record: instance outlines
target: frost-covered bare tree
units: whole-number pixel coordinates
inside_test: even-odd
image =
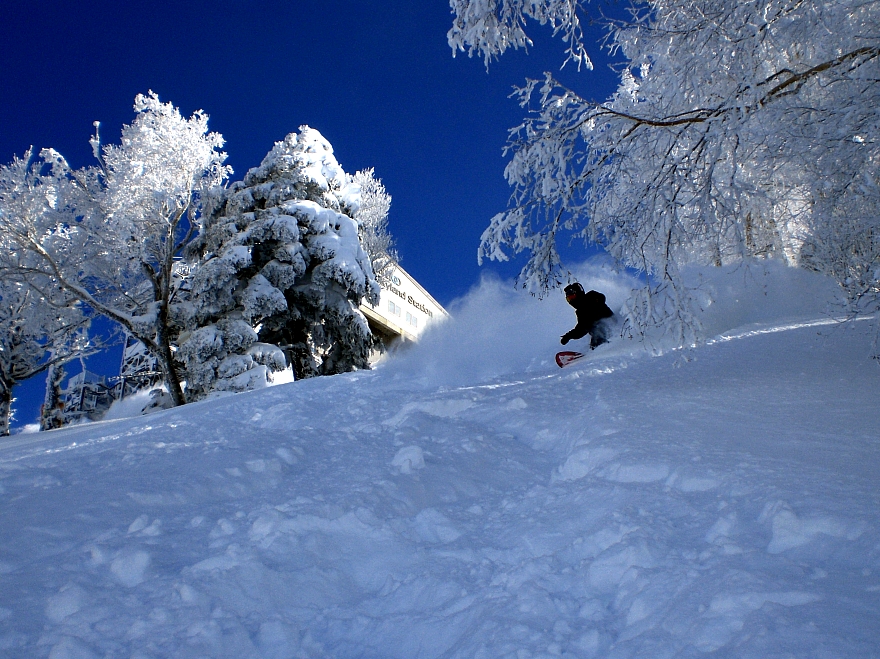
[[[394,268],[400,261],[391,235],[388,229],[388,216],[391,204],[391,197],[380,180],[375,178],[374,168],[357,172],[352,178],[354,183],[360,188],[360,200],[358,208],[353,217],[357,222],[361,244],[369,257],[376,280],[381,284],[389,283]]]
[[[583,42],[582,21],[586,16],[585,7],[587,0],[450,0],[450,5],[455,16],[453,25],[448,34],[448,40],[454,54],[459,51],[482,55],[486,65],[510,48],[522,48],[533,45],[525,31],[526,23],[530,19],[552,27],[554,35],[561,34],[568,44],[566,62],[572,60],[580,67],[592,68],[592,63]]]
[[[15,247],[0,259],[0,272],[22,281],[43,278],[83,302],[88,308],[117,322],[145,345],[157,359],[174,404],[183,404],[185,399],[171,343],[178,324],[173,282],[174,260],[195,233],[201,206],[208,191],[222,183],[231,170],[223,164],[222,136],[207,131],[207,116],[199,110],[186,120],[170,103],[161,103],[153,92],[135,98],[136,119],[122,130],[121,144],[100,146],[97,133],[91,142],[98,166],[75,170],[54,150],[44,150],[39,159],[29,157],[13,163],[18,174],[21,203],[16,211],[2,217],[0,232]]]
[[[52,279],[39,274],[39,257],[20,249],[7,228],[18,218],[29,213],[38,227],[42,225],[37,217],[41,209],[49,210],[48,200],[56,197],[52,188],[38,185],[31,166],[32,152],[28,151],[23,159],[16,157],[11,164],[0,166],[0,436],[8,435],[14,387],[32,377],[92,351],[94,347],[88,335],[89,319],[78,299],[57,287]]]
[[[249,170],[244,179],[215,196],[201,231],[188,252],[199,264],[193,280],[189,327],[180,351],[187,365],[188,385],[201,395],[220,390],[243,390],[265,382],[267,372],[291,364],[297,379],[365,368],[374,339],[357,305],[365,298],[376,303],[379,290],[367,256],[360,243],[357,223],[352,217],[360,204],[360,191],[336,160],[331,145],[317,130],[304,126],[276,144],[259,166]]]
[[[655,0],[633,3],[628,20],[607,20],[610,48],[623,56],[620,84],[613,97],[603,101],[584,98],[549,75],[518,90],[519,100],[532,112],[512,134],[506,176],[515,189],[511,208],[493,218],[481,241],[480,258],[507,259],[509,251],[529,253],[520,281],[534,291],[545,291],[566,277],[556,244],[565,235],[601,245],[623,265],[646,273],[648,286],[630,301],[628,319],[637,329],[663,323],[685,344],[695,338],[690,296],[680,273],[687,264],[720,264],[771,254],[836,276],[855,302],[876,304],[878,288],[877,235],[878,211],[878,141],[880,93],[880,2],[876,0]],[[575,34],[577,10],[584,11],[585,1],[542,0],[530,3],[461,0],[460,6],[483,7],[499,20],[506,6],[522,21],[537,5],[554,17],[566,35]],[[503,52],[504,40],[493,36],[486,11],[479,20],[489,34],[478,38],[457,24],[449,34],[487,57]]]
[[[11,419],[14,387],[30,378],[87,352],[91,347],[87,331],[88,323],[76,301],[71,299],[47,298],[46,294],[29,285],[19,282],[0,280],[0,436],[9,435],[9,424]]]

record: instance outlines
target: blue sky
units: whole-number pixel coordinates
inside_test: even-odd
[[[493,215],[505,208],[511,191],[503,177],[507,131],[521,120],[524,112],[509,95],[514,86],[547,70],[559,71],[565,45],[537,25],[529,32],[537,44],[528,52],[510,52],[486,69],[481,59],[452,54],[445,38],[453,17],[445,0],[358,2],[348,0],[244,2],[233,0],[122,3],[117,1],[80,2],[5,0],[0,8],[0,72],[0,158],[6,163],[29,147],[54,147],[76,167],[92,163],[89,141],[94,120],[102,121],[102,140],[117,141],[121,127],[133,119],[133,97],[152,89],[187,115],[200,108],[210,115],[210,127],[224,136],[235,180],[260,161],[275,142],[304,123],[320,130],[331,143],[340,163],[348,173],[372,166],[393,197],[389,224],[405,267],[444,305],[467,292],[486,269],[512,279],[521,263],[479,267],[475,259],[480,235]],[[579,73],[567,67],[562,77],[584,95],[603,100],[614,88],[614,77],[597,46],[590,49],[597,69]],[[18,394],[19,423],[32,421],[32,392],[23,386]]]

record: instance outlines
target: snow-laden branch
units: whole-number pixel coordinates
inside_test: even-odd
[[[47,148],[35,159],[31,152],[2,169],[0,196],[0,230],[11,247],[0,258],[0,273],[25,279],[42,278],[82,302],[92,311],[116,322],[145,344],[158,361],[175,404],[185,402],[171,347],[177,311],[171,307],[175,258],[195,232],[203,200],[232,172],[224,163],[222,136],[207,131],[207,116],[200,111],[186,120],[171,103],[161,103],[153,92],[135,98],[136,120],[123,128],[121,144],[101,146],[97,132],[91,141],[100,166],[73,171],[61,155]]]
[[[612,21],[613,46],[625,59],[617,92],[605,101],[587,100],[549,75],[542,81],[528,81],[516,94],[531,115],[511,132],[505,176],[514,188],[509,209],[495,216],[482,236],[479,258],[505,259],[522,251],[529,256],[519,282],[539,294],[568,278],[555,244],[563,235],[603,246],[621,265],[645,272],[649,287],[630,301],[629,322],[634,329],[661,322],[688,342],[695,337],[688,292],[681,282],[681,269],[692,263],[719,264],[771,256],[835,275],[855,305],[878,293],[877,223],[880,216],[877,132],[880,127],[880,3],[876,0],[821,0],[809,3],[798,0],[655,0],[637,4],[630,21]]]
[[[487,67],[492,60],[500,56],[509,48],[525,48],[533,44],[525,31],[527,20],[531,19],[552,28],[554,36],[561,34],[567,43],[566,61],[572,61],[580,68],[592,69],[592,63],[584,46],[581,14],[585,14],[582,0],[450,0],[450,6],[455,17],[447,38],[454,55],[459,51],[482,56]]]

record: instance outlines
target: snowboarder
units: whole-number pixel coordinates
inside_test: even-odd
[[[566,345],[570,340],[582,338],[587,334],[591,335],[590,350],[594,349],[601,344],[608,342],[607,334],[609,329],[608,324],[614,315],[610,308],[605,304],[605,295],[594,290],[585,293],[582,285],[576,282],[565,287],[566,300],[576,310],[577,320],[577,326],[561,337],[561,344]]]

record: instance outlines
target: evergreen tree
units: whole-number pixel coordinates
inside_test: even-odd
[[[197,396],[219,390],[242,390],[263,383],[270,372],[291,364],[297,379],[367,367],[373,340],[365,319],[358,309],[361,300],[377,301],[379,290],[369,260],[360,243],[355,215],[360,203],[359,189],[334,158],[332,148],[318,131],[305,126],[276,144],[260,165],[214,198],[189,255],[200,263],[193,278],[188,323],[191,330],[182,337],[180,356],[187,366],[189,392]]]

